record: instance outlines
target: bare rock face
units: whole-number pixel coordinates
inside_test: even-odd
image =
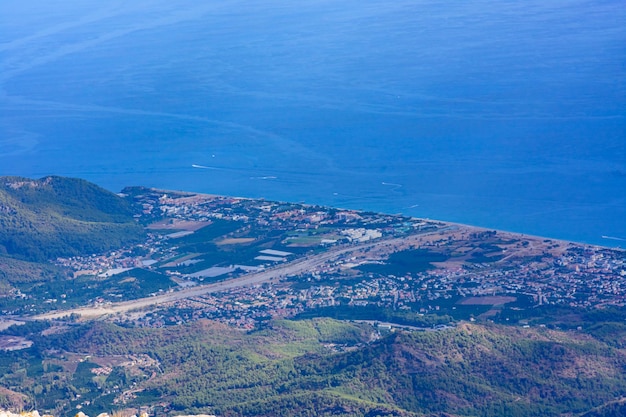
[[[192,415],[178,416],[175,417],[217,417],[214,415],[208,415],[204,414],[200,414],[198,415]]]
[[[23,412],[19,413],[15,413],[8,411],[0,410],[0,417],[55,417],[47,414],[40,415],[38,411]],[[81,411],[77,413],[74,417],[90,417]],[[107,413],[101,413],[96,417],[112,417]],[[139,417],[149,417],[147,413],[141,413]],[[137,417],[135,414],[129,417]]]
[[[38,411],[23,412],[19,413],[15,413],[8,411],[0,410],[0,417],[55,417],[47,414],[40,415]],[[214,415],[208,415],[203,414],[199,415],[177,416],[178,417],[217,417]],[[111,416],[107,413],[101,413],[95,417],[116,417],[116,415]],[[77,413],[74,417],[90,417],[81,411]],[[146,412],[141,413],[139,417],[150,417]],[[135,414],[129,417],[137,417]]]
[[[38,411],[23,412],[19,413],[15,413],[8,411],[0,410],[0,417],[55,417],[47,414],[40,415]],[[199,414],[201,415],[196,415],[176,416],[179,417],[216,417],[215,415],[211,415]],[[101,413],[95,417],[116,417],[115,412],[112,416],[107,413]],[[90,417],[81,411],[77,413],[74,417]],[[141,413],[139,417],[150,417],[146,412]],[[129,417],[137,417],[135,414]]]
[[[24,412],[18,414],[8,411],[6,411],[0,410],[0,417],[52,417],[52,416],[44,414],[44,416],[40,415],[38,411]]]

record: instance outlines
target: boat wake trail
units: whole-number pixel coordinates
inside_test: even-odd
[[[381,183],[381,184],[386,186],[390,186],[392,187],[399,188],[403,186],[400,184],[384,182]]]
[[[600,236],[604,239],[620,241],[626,241],[626,238],[623,238],[610,236],[602,235],[604,236]]]
[[[207,166],[195,164],[192,164],[192,167],[195,168],[201,169],[216,170],[223,170],[222,168]]]

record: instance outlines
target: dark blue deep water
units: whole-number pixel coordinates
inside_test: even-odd
[[[8,0],[0,2],[0,174],[39,177],[51,174],[84,177],[116,192],[128,184],[323,204],[414,215],[597,244],[626,247],[626,11],[623,0],[436,1],[432,0],[209,0],[205,1],[139,0]]]

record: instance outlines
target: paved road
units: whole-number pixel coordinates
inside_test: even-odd
[[[31,318],[39,320],[61,318],[76,312],[84,318],[97,318],[107,315],[121,313],[137,309],[171,302],[235,288],[256,285],[278,279],[285,276],[295,275],[309,271],[312,271],[330,261],[335,260],[350,253],[360,251],[382,245],[393,245],[404,241],[408,238],[396,238],[382,239],[357,245],[343,246],[331,249],[323,253],[306,257],[260,272],[249,274],[236,278],[221,282],[185,288],[177,291],[140,299],[130,301],[108,304],[104,306],[92,307],[84,307],[68,310],[50,312]]]

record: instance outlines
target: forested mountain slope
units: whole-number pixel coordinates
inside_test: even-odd
[[[0,353],[0,386],[12,391],[26,394],[42,408],[57,415],[68,415],[79,405],[89,414],[126,408],[152,407],[151,415],[205,413],[226,416],[544,416],[578,415],[602,416],[624,407],[618,400],[626,393],[626,353],[581,333],[462,323],[455,328],[426,332],[400,332],[379,336],[374,326],[324,319],[300,321],[273,321],[264,328],[246,333],[207,321],[158,329],[125,328],[99,322],[76,327],[44,331],[47,336],[35,333],[26,336],[24,327],[16,329],[35,343],[30,350]]]
[[[50,176],[37,180],[15,177],[0,177],[0,256],[7,256],[30,261],[41,261],[57,257],[100,252],[138,241],[143,234],[143,230],[134,220],[130,205],[124,199],[85,180]]]

